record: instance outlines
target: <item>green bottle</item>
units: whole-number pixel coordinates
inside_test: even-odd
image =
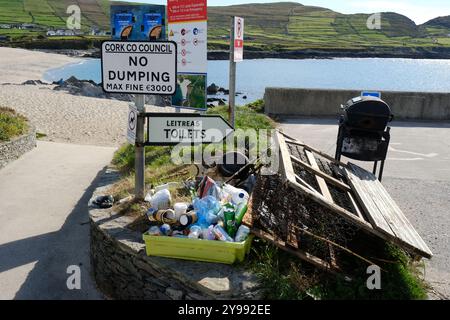
[[[240,226],[244,217],[247,212],[248,208],[248,204],[245,202],[243,202],[239,204],[236,210],[235,218],[235,222],[237,226]]]
[[[224,219],[225,229],[229,236],[233,238],[234,238],[235,235],[237,231],[237,227],[235,221],[235,210],[229,207],[225,207],[224,210]]]

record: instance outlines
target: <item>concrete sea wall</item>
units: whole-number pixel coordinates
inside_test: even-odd
[[[340,113],[340,106],[352,98],[360,95],[361,91],[351,90],[332,90],[312,89],[290,88],[266,88],[264,97],[266,113],[270,115],[283,116],[318,117],[337,117]],[[450,93],[402,92],[390,92],[382,91],[382,99],[390,105],[396,120],[450,120]]]

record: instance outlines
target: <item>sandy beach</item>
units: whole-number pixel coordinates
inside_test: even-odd
[[[0,105],[14,109],[28,118],[36,128],[38,132],[47,135],[43,140],[58,142],[104,146],[118,146],[125,142],[126,121],[129,102],[71,95],[63,91],[53,91],[54,85],[21,85],[28,80],[42,80],[42,76],[47,70],[71,63],[76,63],[79,59],[62,55],[42,52],[0,47]],[[173,112],[173,108],[162,108],[147,106],[147,111],[168,112]]]

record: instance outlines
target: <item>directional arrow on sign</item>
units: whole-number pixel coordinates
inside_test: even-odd
[[[147,130],[148,136],[146,145],[174,145],[182,143],[186,144],[213,143],[217,143],[222,141],[234,131],[233,127],[223,118],[219,115],[206,115],[190,114],[168,113],[161,114],[159,113],[146,113],[145,116],[147,119]]]

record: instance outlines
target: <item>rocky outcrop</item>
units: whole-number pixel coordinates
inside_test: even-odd
[[[90,80],[80,80],[73,76],[68,79],[64,81],[61,80],[53,83],[57,85],[53,90],[61,91],[65,91],[71,94],[75,95],[91,97],[124,101],[128,101],[129,102],[134,101],[134,95],[130,94],[113,94],[104,92],[102,86]],[[167,106],[171,104],[170,98],[161,96],[153,95],[146,95],[146,103],[151,105],[160,106]]]

